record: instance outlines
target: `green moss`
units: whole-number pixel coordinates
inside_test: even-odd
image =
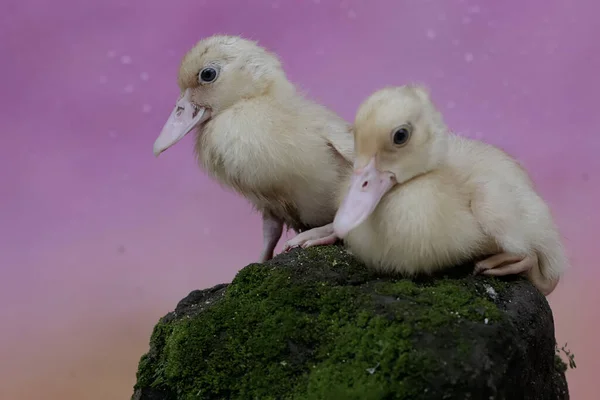
[[[559,348],[555,344],[555,368],[557,371],[564,372],[569,368],[576,368],[575,357],[573,353],[567,348],[566,342],[565,345]],[[568,365],[561,357],[561,352],[564,353],[568,361]]]
[[[380,282],[374,286],[374,295],[395,296],[410,299],[410,306],[400,301],[391,304],[388,310],[391,318],[362,313],[352,323],[341,326],[333,324],[328,327],[333,336],[339,338],[324,347],[322,359],[318,359],[310,375],[307,394],[295,397],[306,399],[331,399],[336,398],[353,399],[386,398],[411,399],[427,388],[426,381],[434,379],[438,371],[436,364],[437,355],[423,348],[416,349],[412,339],[420,332],[434,333],[437,328],[443,327],[447,331],[450,326],[458,327],[463,321],[480,321],[486,317],[488,322],[502,318],[496,305],[476,295],[472,291],[454,281],[443,280],[424,288],[408,280],[391,282]],[[466,340],[455,344],[463,348],[463,354],[468,355],[471,348]]]
[[[558,354],[556,354],[554,359],[555,363],[555,368],[558,372],[562,373],[566,372],[567,368],[567,365]]]
[[[166,352],[162,352],[159,354],[154,354],[150,353],[143,355],[140,361],[137,375],[138,385],[145,386],[162,387],[165,383],[165,372],[167,365]],[[173,331],[173,326],[159,322],[154,328],[150,341],[152,349],[164,349]]]
[[[224,298],[195,315],[163,320],[156,325],[151,340],[151,351],[140,360],[137,387],[155,388],[176,399],[292,399],[296,400],[341,399],[415,399],[430,387],[440,372],[439,351],[428,347],[422,335],[434,335],[442,327],[448,338],[444,346],[451,352],[469,356],[475,337],[450,334],[471,324],[492,324],[504,317],[488,296],[482,296],[478,281],[444,278],[424,283],[408,280],[373,280],[373,275],[338,247],[328,246],[309,249],[267,265],[253,264],[240,271],[226,291]]]

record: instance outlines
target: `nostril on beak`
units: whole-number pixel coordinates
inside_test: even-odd
[[[365,189],[368,185],[368,181],[364,181],[362,184],[362,188]]]

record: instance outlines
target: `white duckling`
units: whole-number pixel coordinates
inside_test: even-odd
[[[554,290],[567,264],[560,238],[548,207],[535,191],[526,171],[506,153],[490,145],[454,135],[447,128],[425,89],[415,85],[380,89],[362,103],[357,113],[354,126],[355,148],[354,173],[340,195],[341,203],[333,223],[298,235],[293,244],[307,247],[306,238],[314,239],[325,233],[344,239],[346,246],[369,266],[383,272],[399,272],[404,274],[427,273],[494,254],[476,264],[475,272],[496,276],[523,273],[543,294],[548,295]]]
[[[332,222],[337,208],[336,188],[351,172],[353,157],[353,138],[349,124],[330,110],[303,97],[287,78],[277,57],[254,42],[235,36],[216,35],[199,41],[183,58],[177,79],[182,94],[153,146],[156,157],[192,131],[196,132],[195,150],[202,166],[217,181],[246,197],[263,216],[264,245],[260,258],[261,263],[271,258],[282,233],[284,224],[298,232]],[[334,243],[334,237],[320,240],[318,244]]]

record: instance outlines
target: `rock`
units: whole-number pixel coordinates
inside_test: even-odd
[[[375,276],[339,245],[291,251],[265,264],[251,264],[240,271],[231,284],[192,292],[156,325],[152,334],[149,352],[140,359],[133,400],[248,399],[508,399],[569,399],[564,364],[556,357],[553,318],[547,300],[528,281],[516,277],[502,280],[471,275],[472,264],[449,270],[438,276],[403,279]]]

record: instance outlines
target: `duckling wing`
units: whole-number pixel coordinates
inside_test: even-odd
[[[346,161],[350,164],[354,164],[354,140],[353,135],[349,126],[348,129],[342,131],[338,129],[326,129],[324,132],[325,139],[330,147],[340,156]]]

